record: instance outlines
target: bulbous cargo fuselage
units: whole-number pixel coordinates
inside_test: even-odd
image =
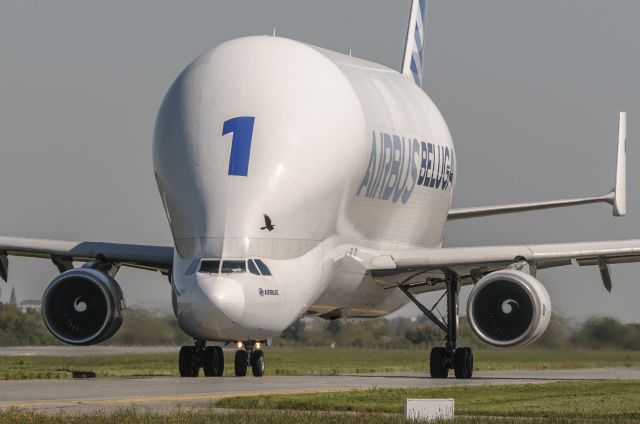
[[[370,287],[363,290],[362,284],[372,285],[365,275],[340,274],[337,258],[347,244],[380,250],[440,245],[454,185],[455,157],[448,127],[434,104],[409,78],[379,65],[278,37],[248,37],[227,42],[201,56],[182,72],[168,92],[158,115],[154,139],[154,171],[176,245],[173,279],[174,306],[181,326],[192,336],[213,340],[260,340],[275,334],[308,311],[321,313],[323,308],[355,307],[359,301],[373,310],[389,312],[405,303],[395,295],[383,295]],[[270,274],[199,272],[200,259],[261,259],[270,269]],[[362,297],[366,291],[375,292],[375,306]]]

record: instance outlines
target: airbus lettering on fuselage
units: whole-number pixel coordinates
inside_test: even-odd
[[[435,190],[449,190],[453,183],[455,162],[453,148],[419,140],[413,137],[406,137],[380,132],[373,131],[370,157],[366,171],[356,195],[396,203],[400,200],[402,204],[407,203],[416,187],[422,187]]]

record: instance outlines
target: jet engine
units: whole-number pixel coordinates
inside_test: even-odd
[[[531,275],[521,271],[507,269],[493,272],[485,276],[476,284],[469,297],[467,307],[467,316],[474,332],[483,341],[491,345],[501,347],[521,346],[531,343],[542,335],[549,325],[551,314],[551,306],[549,294],[543,284]]]
[[[124,301],[121,289],[117,282],[109,275],[96,269],[88,268],[79,268],[66,271],[55,278],[48,286],[43,296],[42,305],[42,316],[47,327],[54,336],[63,342],[74,345],[92,345],[106,340],[113,336],[122,324],[124,309]]]

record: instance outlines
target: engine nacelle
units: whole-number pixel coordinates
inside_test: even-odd
[[[549,325],[551,314],[551,306],[549,294],[543,284],[534,277],[521,271],[506,269],[491,273],[482,278],[475,286],[470,295],[467,306],[467,316],[474,332],[483,341],[491,345],[501,347],[521,346],[531,343],[542,335]]]
[[[48,286],[43,296],[42,305],[42,316],[47,327],[54,336],[63,342],[74,345],[92,345],[106,340],[113,336],[122,324],[125,306],[121,288],[115,280],[107,274],[98,270],[90,268],[80,268],[67,271],[56,277]]]

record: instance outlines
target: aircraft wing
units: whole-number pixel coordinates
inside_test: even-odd
[[[463,284],[470,284],[490,272],[512,266],[526,266],[536,269],[541,269],[569,265],[575,261],[579,266],[598,266],[605,286],[609,291],[611,287],[609,264],[640,262],[640,239],[635,240],[586,242],[553,244],[498,246],[421,249],[394,252],[380,253],[371,257],[368,268],[376,280],[392,286],[422,284],[427,280],[432,279],[434,283],[416,292],[440,290],[443,286],[437,280],[448,272],[453,272],[459,275]]]
[[[0,278],[6,281],[8,274],[8,256],[17,256],[43,258],[50,259],[58,268],[62,272],[73,267],[72,262],[81,262],[100,261],[116,263],[120,265],[157,271],[167,274],[172,268],[174,247],[164,246],[141,245],[99,242],[80,242],[8,237],[0,237]]]

